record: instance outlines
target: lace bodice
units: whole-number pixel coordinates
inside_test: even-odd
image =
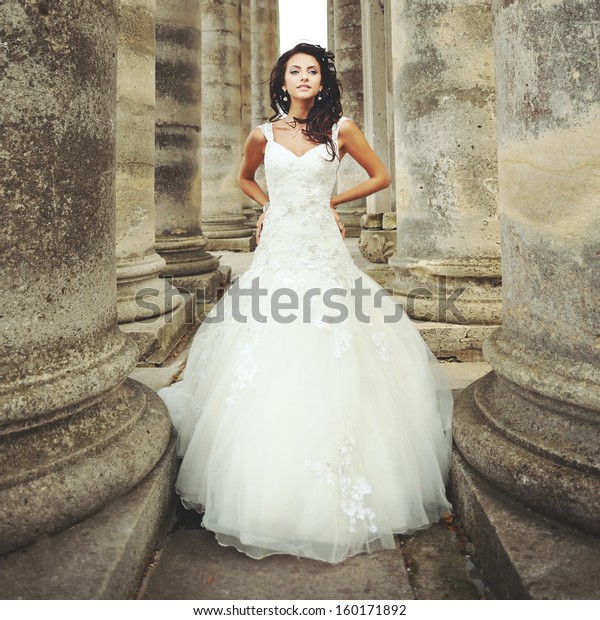
[[[259,126],[267,140],[264,159],[265,173],[270,204],[264,219],[260,242],[256,249],[252,264],[246,273],[249,278],[265,273],[285,272],[284,285],[295,289],[307,284],[311,274],[319,274],[321,283],[327,286],[350,286],[358,274],[355,266],[343,241],[330,205],[330,201],[340,163],[338,157],[332,160],[325,144],[320,144],[299,157],[274,140],[272,123],[268,122]],[[342,117],[332,128],[332,138],[337,155],[339,128],[347,117]]]
[[[277,210],[286,205],[291,208],[316,209],[325,202],[327,207],[335,184],[339,163],[337,146],[339,129],[347,117],[342,117],[332,128],[332,138],[336,152],[336,156],[333,162],[325,144],[320,144],[299,157],[273,139],[273,123],[269,122],[259,125],[267,140],[264,162],[270,205],[270,209]]]

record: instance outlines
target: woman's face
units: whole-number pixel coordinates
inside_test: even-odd
[[[317,96],[321,87],[321,71],[317,59],[310,55],[303,53],[297,53],[290,57],[287,63],[284,80],[284,89],[289,93],[291,97],[302,99],[309,99]]]

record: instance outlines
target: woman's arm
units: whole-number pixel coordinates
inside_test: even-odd
[[[370,146],[361,130],[357,127],[355,123],[348,119],[342,123],[338,136],[339,155],[343,157],[346,153],[352,156],[367,173],[370,178],[331,198],[331,207],[334,208],[339,204],[363,198],[389,186],[390,182],[390,176],[383,163]]]
[[[261,129],[257,127],[249,135],[245,143],[244,154],[237,179],[241,190],[250,198],[262,206],[268,201],[268,197],[255,180],[254,176],[258,168],[264,160],[264,151],[266,143],[266,139]],[[261,213],[257,221],[256,228],[256,238],[257,244],[260,243],[260,236],[264,219],[265,219],[265,213]]]
[[[242,191],[253,200],[262,206],[268,201],[267,195],[260,187],[255,180],[254,176],[256,171],[263,161],[264,157],[264,150],[266,143],[266,139],[261,130],[257,127],[251,132],[246,140],[243,159],[238,174],[237,180]]]

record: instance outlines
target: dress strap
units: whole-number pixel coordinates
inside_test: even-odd
[[[348,119],[350,118],[343,116],[338,120],[338,122],[333,125],[332,132],[332,138],[337,147],[337,143],[338,135],[340,127],[345,120],[350,120]]]
[[[258,126],[262,131],[264,135],[268,142],[274,141],[273,140],[273,131],[272,124],[271,122],[267,122],[263,124]]]

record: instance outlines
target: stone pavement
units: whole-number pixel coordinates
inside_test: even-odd
[[[201,516],[192,511],[185,511],[175,497],[176,520],[162,547],[156,551],[147,568],[137,598],[146,599],[244,600],[362,600],[455,599],[494,598],[475,566],[472,546],[463,533],[458,515],[411,536],[397,536],[397,550],[386,550],[355,556],[335,565],[284,555],[275,555],[259,560],[251,559],[233,548],[220,546],[213,533],[200,527]],[[191,330],[161,367],[139,367],[130,376],[156,390],[172,382],[183,369],[195,330]],[[486,362],[448,362],[442,364],[455,396],[470,383],[491,370]],[[252,253],[220,252],[221,263],[232,266],[232,278],[241,273],[250,265]],[[346,243],[361,269],[368,265],[358,251],[356,239],[347,239]]]

